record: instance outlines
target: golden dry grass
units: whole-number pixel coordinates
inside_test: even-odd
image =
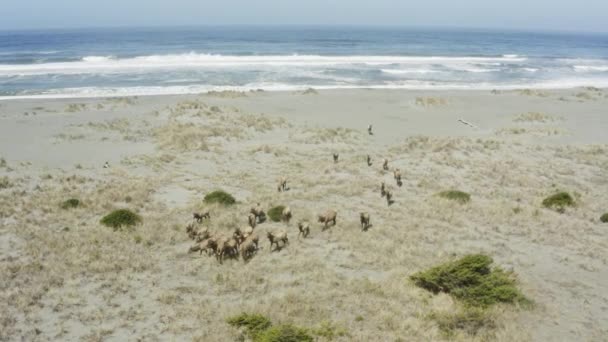
[[[237,339],[240,334],[224,320],[242,312],[258,312],[276,322],[321,329],[333,325],[346,333],[331,338],[337,341],[445,340],[440,321],[430,316],[452,317],[462,309],[448,295],[433,295],[412,285],[408,276],[460,254],[484,252],[519,275],[524,294],[540,304],[530,312],[509,306],[491,308],[491,327],[474,335],[458,330],[449,338],[456,341],[531,341],[531,325],[561,314],[550,298],[561,297],[567,307],[579,308],[574,296],[588,301],[605,294],[592,292],[574,279],[563,285],[562,271],[593,279],[608,261],[597,212],[608,199],[604,181],[608,167],[607,146],[574,146],[526,145],[505,140],[499,135],[480,138],[414,136],[394,145],[369,147],[367,132],[340,128],[313,128],[288,124],[284,119],[244,113],[229,107],[212,107],[200,101],[189,101],[160,110],[153,133],[142,131],[143,138],[156,144],[159,155],[140,156],[105,172],[47,170],[43,172],[25,164],[5,176],[10,185],[0,189],[0,244],[11,252],[0,259],[0,339],[111,340],[171,340],[222,341]],[[249,208],[259,201],[266,210],[277,204],[289,205],[294,216],[291,224],[265,222],[255,229],[262,238],[268,230],[286,229],[291,243],[279,252],[270,252],[268,240],[261,238],[262,249],[248,262],[228,260],[221,265],[213,258],[186,253],[192,244],[184,230],[194,211],[210,210],[212,219],[203,223],[213,232],[227,235],[246,225]],[[115,232],[99,224],[100,217],[117,208],[129,208],[141,214],[144,222],[131,231]],[[580,193],[577,207],[563,215],[541,207],[542,198],[561,187]],[[364,155],[390,157],[391,166],[403,169],[403,187],[397,188],[391,174],[365,164]],[[196,193],[185,205],[170,207],[158,195],[159,188],[182,187]],[[586,337],[603,336],[602,316],[595,307],[578,316],[588,330]],[[230,207],[203,204],[203,195],[219,187],[235,195],[237,203]],[[475,199],[464,206],[434,195],[451,187],[466,189]],[[338,210],[338,224],[323,233],[315,217],[327,209]],[[395,204],[388,207],[379,192],[380,180],[385,180],[394,194]],[[297,240],[297,221],[311,221],[311,237]],[[360,231],[358,214],[370,211],[374,225],[366,232]],[[284,175],[289,179],[290,191],[277,193],[275,180]],[[66,198],[79,198],[82,204],[70,211],[59,208]],[[197,160],[206,159],[216,167],[211,171],[199,169]],[[341,162],[334,164],[330,154],[338,148]],[[259,141],[269,134],[278,137],[266,144]],[[541,266],[549,261],[559,276]],[[139,167],[153,172],[137,173]]]

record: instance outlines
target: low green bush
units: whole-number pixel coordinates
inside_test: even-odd
[[[242,328],[248,337],[254,342],[311,342],[315,340],[307,329],[288,324],[273,325],[270,319],[260,314],[242,313],[238,315],[228,318],[227,323],[236,328]]]
[[[460,259],[443,264],[415,274],[410,277],[416,285],[434,293],[445,292],[460,300],[469,306],[486,307],[501,302],[507,303],[526,302],[527,300],[516,287],[515,279],[508,273],[497,267],[491,268],[493,260],[488,256],[480,254],[466,255]]]
[[[569,193],[565,192],[559,192],[544,199],[542,203],[543,206],[550,209],[554,209],[560,212],[564,211],[566,207],[574,206],[574,199]]]
[[[285,208],[285,206],[281,205],[271,208],[268,212],[268,215],[273,222],[280,222],[282,217],[282,213]]]
[[[307,329],[301,328],[293,325],[287,324],[281,324],[283,325],[274,326],[262,332],[254,338],[254,342],[313,342],[314,338],[310,335]]]
[[[79,200],[75,198],[72,198],[65,201],[61,204],[61,208],[68,210],[66,209],[76,208],[80,206],[80,202]]]
[[[102,218],[100,222],[104,225],[113,228],[114,230],[118,230],[124,227],[130,227],[135,225],[141,222],[142,220],[140,216],[126,209],[119,209],[114,211]]]
[[[236,202],[235,198],[233,196],[226,192],[221,190],[217,190],[207,194],[204,198],[204,202],[208,204],[221,204],[227,206],[235,204]]]
[[[244,328],[249,337],[253,338],[262,332],[266,330],[272,326],[271,321],[266,317],[260,314],[256,314],[242,313],[242,314],[228,318],[227,323],[235,327],[240,328]]]
[[[608,223],[608,213],[603,214],[600,218],[600,221],[603,223]]]
[[[456,201],[462,203],[462,204],[467,203],[471,200],[471,196],[467,193],[462,191],[456,190],[447,190],[449,191],[444,191],[439,193],[438,195],[443,198]]]

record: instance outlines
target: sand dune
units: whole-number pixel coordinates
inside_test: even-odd
[[[287,92],[261,92],[110,99],[0,101],[0,340],[168,340],[227,341],[240,336],[224,320],[243,311],[259,312],[275,320],[313,328],[329,324],[341,332],[336,341],[440,340],[445,338],[431,314],[457,312],[459,304],[446,294],[433,295],[413,285],[407,276],[456,256],[477,252],[491,255],[497,264],[516,273],[522,292],[534,302],[533,308],[502,306],[491,309],[495,325],[473,336],[459,331],[452,339],[460,341],[602,341],[608,334],[608,225],[598,220],[608,209],[608,96],[608,91],[595,89],[490,92],[357,90],[318,91],[314,96]],[[246,226],[248,209],[259,201],[266,209],[276,205],[290,205],[294,218],[290,224],[265,222],[256,228],[260,234],[284,227],[292,242],[279,252],[270,252],[267,239],[251,262],[227,261],[221,265],[213,258],[187,253],[192,243],[184,232],[193,212],[211,209],[210,231],[230,233],[235,226]],[[115,232],[99,223],[100,218],[115,208],[129,208],[143,216],[143,224],[128,232]],[[573,194],[577,205],[561,213],[542,207],[542,199],[560,190]],[[203,195],[222,188],[238,200],[232,208],[202,204]],[[331,208],[338,212],[338,224],[323,233],[315,215]],[[471,194],[471,202],[462,204],[439,197],[436,193],[455,188]],[[403,186],[396,185],[391,172],[382,171],[382,158],[403,172]],[[297,239],[297,221],[310,220],[312,231],[309,239]],[[378,190],[384,180],[394,194],[394,204],[388,206]],[[360,231],[359,212],[370,212],[373,225],[367,232]],[[66,211],[59,205],[68,198],[79,198],[81,206]],[[278,193],[275,186],[282,175],[288,178],[290,191]],[[331,153],[340,153],[340,161],[334,164]],[[365,157],[370,154],[374,165],[368,168]],[[371,122],[375,135],[366,133]]]

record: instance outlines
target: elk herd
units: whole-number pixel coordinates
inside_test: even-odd
[[[187,225],[186,230],[189,238],[195,241],[194,245],[190,247],[189,253],[198,252],[202,255],[204,253],[209,256],[214,256],[220,264],[226,259],[236,259],[240,257],[246,262],[256,255],[260,248],[260,238],[255,229],[260,224],[266,222],[266,213],[259,202],[251,208],[247,217],[248,226],[241,228],[235,228],[232,234],[223,233],[213,233],[203,224],[205,220],[210,220],[211,216],[209,211],[193,214],[191,223]],[[290,244],[285,228],[266,232],[266,237],[270,244],[270,252],[280,250]],[[337,224],[337,211],[330,209],[316,216],[321,226],[322,232]],[[301,221],[297,223],[298,232],[298,239],[310,236],[311,224],[307,221]],[[383,180],[380,185],[380,191],[381,197],[385,198],[389,207],[393,202],[393,194]],[[371,226],[371,215],[366,212],[360,212],[359,219],[362,231],[367,231]],[[283,207],[280,218],[282,222],[289,224],[293,215],[290,207]],[[287,177],[280,177],[277,188],[278,192],[288,191]],[[398,186],[402,187],[401,172],[398,168],[393,170],[393,176]],[[389,171],[389,159],[383,159],[382,170]],[[333,153],[334,164],[339,162],[339,153]],[[367,154],[366,161],[368,166],[372,165],[371,157]],[[368,129],[369,135],[373,134],[370,125]]]

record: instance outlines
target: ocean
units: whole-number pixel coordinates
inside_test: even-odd
[[[0,32],[0,99],[42,97],[52,98],[196,93],[214,90],[293,90],[309,88],[470,89],[560,88],[583,86],[608,87],[608,34],[590,34],[486,31],[482,30],[349,27],[263,27],[234,26],[230,27],[131,28]]]

